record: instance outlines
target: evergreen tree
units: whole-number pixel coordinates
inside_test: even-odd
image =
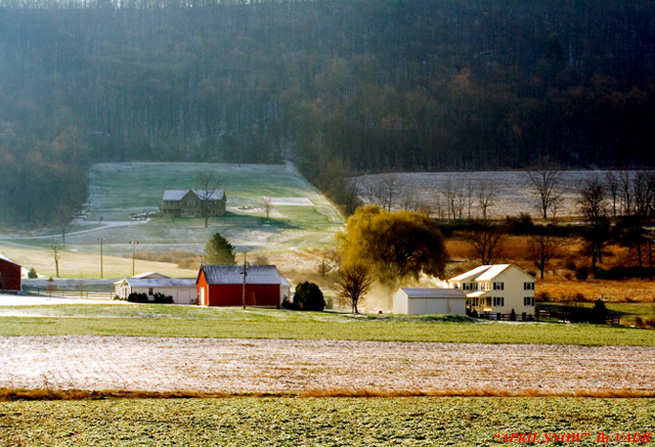
[[[235,265],[236,263],[234,251],[234,246],[224,237],[219,233],[215,233],[205,246],[205,249],[203,263],[207,265]]]

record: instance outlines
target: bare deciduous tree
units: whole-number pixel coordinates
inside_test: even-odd
[[[273,201],[271,197],[264,197],[262,200],[262,206],[265,211],[266,215],[266,219],[269,219],[270,213],[273,207]]]
[[[64,245],[61,241],[57,239],[53,239],[51,242],[50,246],[53,252],[53,254],[55,265],[56,273],[56,277],[59,278],[59,270],[60,252]]]
[[[342,266],[339,272],[341,277],[338,282],[339,296],[345,303],[351,307],[353,313],[358,313],[358,305],[365,295],[370,289],[373,283],[371,271],[368,266],[362,263],[357,264]]]
[[[466,203],[466,194],[463,185],[459,182],[454,182],[448,178],[444,185],[444,194],[449,215],[453,220],[458,219],[462,219],[464,210]]]
[[[607,194],[604,186],[598,177],[594,177],[584,182],[579,191],[579,197],[578,201],[581,213],[587,218],[588,226],[585,235],[590,244],[590,249],[592,257],[592,270],[595,271],[597,261],[602,264],[602,249],[608,237],[609,225],[607,214]]]
[[[430,213],[425,213],[436,217],[438,219],[443,220],[447,218],[448,214],[448,208],[446,200],[441,191],[436,190],[432,192],[431,197],[429,208],[430,208]]]
[[[473,203],[477,196],[477,185],[469,178],[465,183],[463,189],[466,201],[467,211],[467,217],[470,221],[472,218],[472,213]]]
[[[477,184],[476,191],[476,197],[480,210],[482,214],[482,219],[487,221],[488,215],[488,210],[494,203],[497,194],[496,190],[496,186],[494,182],[490,180],[482,180]]]
[[[531,235],[528,243],[529,257],[533,263],[539,270],[541,279],[544,279],[544,272],[547,264],[556,254],[559,247],[559,239],[549,234],[544,231],[538,234]]]
[[[218,179],[216,177],[215,172],[209,169],[204,169],[196,172],[195,175],[195,180],[200,187],[196,192],[201,201],[201,210],[205,228],[208,228],[208,220],[210,212],[209,207],[209,202],[218,189],[219,185]]]
[[[652,214],[653,210],[653,206],[655,199],[655,176],[653,173],[643,172],[637,172],[632,181],[633,209],[635,214],[641,216],[648,216]]]
[[[631,216],[632,206],[632,177],[629,171],[621,171],[619,175],[619,189],[621,198],[622,206],[622,211],[623,215],[627,216]]]
[[[486,221],[482,221],[473,226],[470,230],[466,232],[466,238],[468,243],[472,245],[482,265],[487,265],[493,263],[500,251],[504,234],[499,226]]]
[[[382,175],[373,180],[369,179],[364,186],[367,194],[371,202],[378,205],[385,210],[390,211],[403,192],[406,185],[398,175],[394,174],[389,174],[385,175]]]
[[[620,183],[619,179],[616,174],[612,171],[607,171],[605,174],[605,179],[608,191],[611,197],[612,203],[612,215],[615,220],[618,213],[617,209],[619,194]]]
[[[543,218],[547,220],[549,211],[554,213],[562,199],[563,192],[561,188],[560,171],[554,168],[548,169],[544,167],[539,169],[527,172],[529,182],[533,189],[533,194],[538,198],[538,207]]]

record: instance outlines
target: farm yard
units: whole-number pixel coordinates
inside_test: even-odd
[[[111,303],[41,297],[38,305],[0,306],[0,446],[73,445],[370,445],[493,445],[506,433],[593,433],[579,445],[597,445],[596,433],[648,432],[655,417],[655,337],[652,330],[583,324],[490,322],[458,317],[297,312],[271,309],[202,308],[187,306]],[[129,214],[155,211],[164,189],[193,187],[193,175],[203,164],[134,163],[97,165],[92,172],[92,188],[87,217],[67,230],[61,275],[73,279],[98,278],[98,239],[105,243],[105,278],[130,275],[132,266],[130,240],[138,240],[136,263],[138,271],[156,271],[174,276],[194,277],[205,241],[218,230],[254,258],[261,256],[287,273],[294,283],[305,278],[320,278],[316,270],[344,220],[335,207],[308,185],[292,166],[218,165],[229,201],[226,218],[212,219],[207,230],[202,219],[173,219],[129,220]],[[552,264],[538,287],[539,296],[569,301],[582,297],[579,306],[588,306],[598,296],[629,325],[638,317],[655,318],[651,280],[578,281],[568,264],[587,255],[573,242]],[[15,234],[0,241],[0,251],[47,275],[53,274],[50,240],[61,235],[55,231],[44,234]],[[504,183],[490,213],[495,217],[536,212],[519,173],[476,173],[476,179],[491,175]],[[435,189],[467,180],[451,174],[401,174],[403,182],[430,199]],[[460,237],[446,242],[452,260],[446,274],[472,267],[474,258]],[[503,255],[530,269],[524,236],[510,236]],[[628,259],[629,254],[613,246],[606,256],[610,266]],[[560,218],[575,221],[572,195],[558,211]],[[571,192],[580,177],[566,172]],[[269,219],[260,200],[272,197]]]
[[[594,435],[575,444],[595,446],[597,433],[648,432],[654,419],[655,341],[652,331],[587,325],[488,323],[464,318],[334,314],[263,309],[202,309],[184,306],[113,304],[0,307],[0,446],[99,446],[194,445],[201,446],[322,445],[363,446],[494,445],[506,433],[522,432],[539,433],[540,437],[582,432]]]

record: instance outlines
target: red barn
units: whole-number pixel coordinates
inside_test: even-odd
[[[7,291],[17,292],[21,290],[21,266],[10,261],[4,258],[0,257],[0,290]]]
[[[208,306],[241,306],[243,301],[243,266],[227,266],[210,265],[201,267],[197,281],[199,305]],[[278,273],[276,266],[249,266],[247,270],[245,292],[247,306],[268,306],[277,307],[281,303],[281,299],[284,293],[283,286],[287,281]]]

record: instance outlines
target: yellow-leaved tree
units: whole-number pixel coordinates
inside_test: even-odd
[[[411,278],[418,279],[421,273],[437,276],[443,276],[447,253],[444,243],[444,238],[435,222],[424,214],[411,211],[390,212],[375,206],[365,206],[357,210],[346,222],[346,229],[338,234],[338,249],[341,259],[342,267],[364,263],[370,267],[373,275],[381,284],[394,285],[405,279]]]

